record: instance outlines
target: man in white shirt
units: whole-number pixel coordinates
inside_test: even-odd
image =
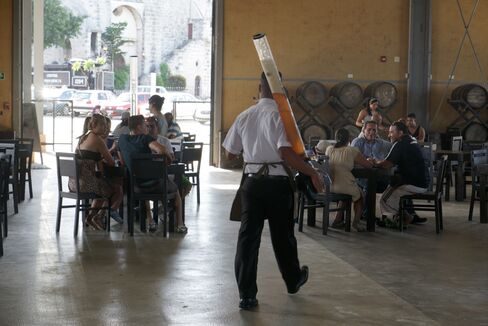
[[[278,107],[272,96],[267,80],[262,73],[259,87],[260,97],[259,102],[240,114],[230,129],[223,144],[228,158],[235,159],[242,151],[245,164],[245,178],[242,185],[241,198],[242,202],[241,219],[235,262],[235,270],[240,296],[239,308],[247,310],[256,307],[258,303],[256,298],[257,290],[256,278],[258,257],[261,234],[265,219],[269,219],[269,225],[273,247],[278,264],[289,293],[296,293],[308,278],[308,266],[300,267],[297,252],[297,245],[294,233],[293,199],[294,195],[287,170],[290,166],[311,177],[314,187],[322,191],[324,186],[319,174],[293,151],[285,133],[284,127],[279,114]]]

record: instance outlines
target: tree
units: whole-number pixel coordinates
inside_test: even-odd
[[[168,78],[168,82],[166,86],[172,90],[178,90],[180,91],[185,89],[186,87],[186,78],[181,75],[172,75]]]
[[[118,62],[115,59],[125,53],[121,50],[121,46],[131,41],[125,40],[121,37],[124,30],[127,26],[127,22],[122,22],[120,23],[113,23],[106,28],[105,32],[102,33],[101,37],[107,52],[108,62],[112,63]]]
[[[171,74],[169,67],[166,63],[161,63],[160,66],[160,74],[157,75],[156,80],[156,84],[159,86],[167,86],[168,82],[168,78],[172,75]]]
[[[66,41],[77,36],[79,34],[81,26],[86,16],[77,16],[61,5],[59,0],[45,0],[44,5],[44,48],[56,46],[64,48],[66,45]]]
[[[129,80],[129,69],[130,71],[128,64],[124,66],[120,67],[114,71],[114,86],[116,90],[126,89],[128,78]]]

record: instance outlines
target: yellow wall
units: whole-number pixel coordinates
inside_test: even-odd
[[[224,46],[223,129],[228,129],[235,117],[252,103],[252,97],[257,95],[257,77],[260,71],[260,67],[252,41],[252,35],[259,32],[266,33],[279,68],[283,73],[286,86],[293,95],[297,87],[305,81],[314,80],[321,80],[328,89],[341,80],[347,80],[347,75],[352,73],[355,81],[364,87],[374,80],[397,80],[400,88],[407,68],[406,56],[408,47],[408,18],[409,0],[357,0],[325,1],[321,0],[291,1],[270,0],[264,1],[250,0],[248,1],[224,1]],[[385,63],[379,62],[382,55],[389,60]],[[400,63],[393,63],[394,56],[400,57]],[[401,108],[405,105],[401,99],[397,107]],[[295,114],[300,115],[301,111],[297,109]],[[324,114],[327,120],[327,108]]]
[[[0,72],[5,73],[5,79],[0,81],[0,130],[10,130],[12,127],[12,0],[1,0],[0,4]],[[8,102],[10,106],[9,110],[5,109],[4,103]]]
[[[457,55],[464,33],[464,26],[455,0],[433,0],[432,29],[432,78],[430,104],[430,125],[432,130],[441,132],[458,117],[458,113],[448,105],[445,98],[447,83]],[[488,89],[488,44],[487,40],[488,20],[488,1],[480,1],[472,21],[469,31],[483,71],[485,72],[484,77],[480,72],[472,48],[467,37],[460,53],[459,62],[454,72],[454,78],[447,89],[447,98],[450,98],[451,91],[459,85],[472,82],[481,84]],[[460,0],[461,7],[467,23],[476,1],[468,0]],[[488,117],[488,110],[484,110],[481,115],[485,121]]]
[[[405,74],[408,70],[409,10],[410,0],[293,0],[253,0],[241,1],[229,0],[224,2],[224,37],[222,120],[222,130],[228,129],[237,115],[253,103],[252,97],[257,96],[257,84],[260,67],[252,41],[252,34],[266,32],[279,68],[283,72],[286,86],[292,96],[301,83],[311,80],[319,80],[329,89],[338,82],[347,79],[347,74],[351,73],[355,76],[352,80],[364,88],[374,80],[391,80],[399,90],[399,100],[389,114],[392,119],[406,114],[406,85]],[[457,113],[443,101],[440,110],[436,113],[464,31],[455,0],[433,0],[432,13],[432,91],[430,97],[430,126],[432,131],[442,131],[457,117]],[[488,1],[480,1],[470,32],[484,69],[488,74],[488,43],[485,38],[488,27]],[[449,89],[448,96],[453,87],[465,82],[485,80],[478,71],[470,45],[466,43],[456,70],[454,83]],[[460,0],[464,13],[468,18],[475,0]],[[335,115],[329,107],[321,109],[324,120],[330,121]],[[298,118],[302,113],[301,109],[293,107]],[[387,63],[381,63],[379,58],[383,55],[387,57]],[[399,63],[394,62],[395,55],[401,58]]]

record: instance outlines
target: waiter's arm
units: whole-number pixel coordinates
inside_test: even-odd
[[[227,159],[232,160],[236,159],[240,156],[238,154],[234,154],[224,149],[225,153]]]
[[[313,167],[308,164],[299,156],[293,151],[291,147],[281,147],[279,150],[282,159],[291,167],[311,177],[313,185],[318,192],[324,192],[324,184],[322,179],[318,173]]]

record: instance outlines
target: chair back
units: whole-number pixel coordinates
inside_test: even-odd
[[[10,155],[6,154],[0,154],[0,200],[5,202],[8,198],[8,183],[10,171],[11,159]],[[1,206],[0,208],[0,212],[2,210]]]
[[[30,171],[31,169],[32,160],[33,148],[34,140],[30,138],[20,138],[22,139],[18,139],[18,151],[23,153],[17,153],[20,155],[18,156],[23,155],[26,159],[26,166],[19,167],[21,168],[19,169]]]
[[[425,165],[428,174],[429,180],[429,184],[428,188],[431,192],[433,188],[434,166],[434,159],[435,155],[432,148],[432,143],[428,142],[421,144],[421,150]]]
[[[196,140],[196,134],[191,134],[187,132],[184,132],[182,133],[184,138],[182,139],[186,142],[195,142]]]
[[[442,193],[443,180],[445,176],[447,168],[447,156],[443,156],[442,159],[437,162],[438,166],[437,169],[436,182],[435,193],[436,197],[441,193]]]
[[[11,157],[11,166],[14,167],[16,166],[16,162],[18,149],[18,140],[0,140],[0,153],[4,153],[10,155]]]
[[[463,137],[461,136],[455,136],[453,137],[452,138],[452,143],[451,150],[454,151],[461,151],[462,149]]]
[[[57,152],[56,155],[57,168],[58,190],[59,192],[63,192],[63,180],[67,179],[72,178],[78,181],[78,174],[79,172],[77,159],[76,154],[72,153]],[[76,182],[76,190],[79,194],[79,182]]]
[[[167,168],[165,156],[161,154],[149,154],[145,153],[143,154],[135,154],[131,155],[131,167],[130,174],[131,180],[136,181],[142,179],[151,180],[155,180],[159,179],[166,180],[167,172]]]
[[[203,143],[199,142],[185,142],[182,144],[181,159],[181,163],[184,163],[186,166],[186,171],[190,172],[199,173],[200,169],[202,153],[203,149]],[[195,163],[197,165],[195,168]]]
[[[473,178],[477,178],[477,169],[476,167],[480,164],[487,164],[488,162],[488,148],[482,148],[484,149],[475,150],[471,151],[471,163]]]

